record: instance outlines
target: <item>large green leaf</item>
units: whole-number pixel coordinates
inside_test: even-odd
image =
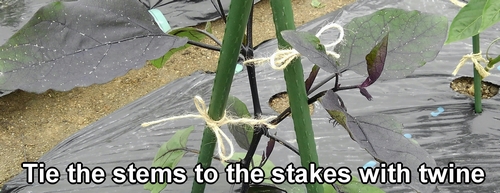
[[[172,169],[176,167],[179,162],[186,152],[184,149],[186,148],[187,140],[194,128],[192,125],[191,127],[177,131],[169,140],[161,146],[156,155],[153,162],[152,167],[165,168],[170,168]],[[153,184],[152,183],[148,183],[144,185],[144,189],[149,190],[153,193],[157,193],[163,190],[167,185],[167,183],[163,183],[161,184],[157,183]]]
[[[275,184],[270,180],[271,176],[271,170],[276,167],[269,159],[261,168],[264,172],[264,181],[260,184],[258,185],[272,186],[278,188],[287,192],[288,193],[302,193],[306,192],[305,186],[298,184],[282,183],[284,184]],[[262,160],[262,156],[258,155],[254,155],[252,158],[252,161],[249,166],[249,170],[252,170],[253,166],[258,166]],[[247,153],[237,152],[231,157],[231,160],[242,160],[245,158],[246,154]],[[224,162],[222,163],[226,168],[228,164],[229,163]]]
[[[185,28],[180,28],[171,30],[168,34],[180,37],[185,37],[193,41],[195,41],[199,42],[204,39],[205,35],[197,30],[196,28],[190,27],[183,27]],[[186,44],[182,46],[171,50],[161,57],[157,59],[153,60],[150,61],[152,65],[158,68],[161,68],[170,58],[174,53],[181,51],[191,46],[188,44]],[[208,22],[207,25],[207,31],[212,29],[208,26],[211,26],[210,22]]]
[[[252,140],[254,131],[253,127],[245,124],[228,124],[228,128],[231,133],[234,137],[238,145],[242,148],[246,150],[248,150],[249,147]],[[236,97],[230,95],[226,104],[227,104],[226,108],[228,113],[235,115],[240,118],[250,118],[251,116],[248,110],[246,105],[240,100]]]
[[[108,82],[118,76],[123,75],[132,69],[136,69],[144,66],[148,60],[160,57],[170,50],[186,44],[187,39],[165,34],[155,23],[147,8],[138,1],[134,0],[80,0],[82,1],[55,2],[40,8],[29,21],[4,44],[0,48],[0,90],[14,90],[19,89],[27,91],[40,93],[50,89],[65,91],[73,88]]]
[[[411,182],[409,186],[420,192],[432,192],[435,188],[437,184],[425,184],[419,183],[419,174],[416,170],[421,164],[425,163],[430,167],[436,167],[436,162],[422,147],[403,136],[400,132],[402,128],[402,124],[397,122],[394,117],[387,115],[380,114],[354,117],[347,113],[341,106],[339,102],[339,98],[337,94],[329,89],[326,94],[320,99],[320,102],[327,112],[347,130],[351,137],[356,142],[369,153],[379,162],[394,163],[401,162],[404,166],[412,169],[411,176]],[[343,118],[337,114],[344,114]],[[343,119],[338,119],[340,117]]]
[[[455,17],[452,22],[448,34],[448,39],[446,40],[446,44],[456,41],[471,37],[478,34],[482,24],[482,17],[484,8],[486,4],[486,0],[471,0],[467,5],[463,7]]]
[[[385,62],[384,70],[379,79],[384,80],[394,78],[403,78],[410,74],[417,68],[434,59],[441,49],[446,38],[448,23],[448,19],[443,16],[438,16],[417,11],[408,11],[392,8],[387,8],[375,12],[369,15],[360,17],[354,19],[344,26],[346,32],[344,41],[345,45],[337,45],[336,52],[340,54],[339,65],[341,65],[341,72],[345,70],[352,70],[361,75],[367,75],[365,57],[378,42],[388,33],[390,34],[387,49],[387,54]]]
[[[498,0],[487,0],[485,6],[484,4],[484,9],[482,15],[482,21],[480,29],[479,28],[479,33],[485,30],[500,21],[500,1]]]

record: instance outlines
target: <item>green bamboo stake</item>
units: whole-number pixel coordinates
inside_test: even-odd
[[[244,34],[249,17],[251,9],[253,5],[253,0],[231,0],[230,9],[227,20],[225,32],[221,48],[220,55],[210,102],[208,113],[212,120],[220,120],[224,113],[233,78],[238,57],[243,39]],[[206,127],[204,130],[198,159],[198,163],[201,163],[203,168],[207,168],[210,167],[216,144],[216,137],[210,128]],[[201,184],[193,180],[192,193],[203,193],[205,188],[205,183]]]
[[[315,163],[317,168],[319,164],[314,135],[310,113],[307,101],[308,99],[306,92],[302,65],[300,59],[294,59],[284,70],[284,76],[286,83],[287,91],[289,98],[289,102],[292,114],[292,117],[301,160],[301,165],[306,168],[310,169],[309,166],[310,163]],[[280,32],[284,30],[295,30],[294,20],[292,6],[290,0],[270,0],[276,31],[276,36],[278,40],[279,49],[286,49],[291,47],[282,37]],[[307,192],[310,193],[323,193],[324,191],[322,185],[318,183],[314,184],[306,184]]]
[[[481,91],[482,85],[482,78],[477,70],[476,68],[475,70],[475,65],[473,65],[474,75],[474,94],[475,104],[474,102],[475,112],[478,113],[482,113],[482,101],[481,103],[482,95],[482,89]],[[479,34],[478,34],[472,37],[473,50],[474,55],[475,54],[480,52],[480,45]]]

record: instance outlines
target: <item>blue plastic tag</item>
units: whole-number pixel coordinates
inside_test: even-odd
[[[370,167],[371,168],[375,167],[377,164],[377,162],[373,160],[368,162],[362,167],[365,169]]]
[[[166,33],[171,29],[171,28],[168,22],[161,11],[157,9],[150,9],[149,12],[153,17],[155,21],[163,32]]]
[[[241,72],[243,69],[243,65],[242,65],[238,63],[236,66],[235,70],[235,74]]]

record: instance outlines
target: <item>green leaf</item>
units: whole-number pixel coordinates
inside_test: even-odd
[[[167,168],[175,168],[183,156],[185,155],[186,151],[184,150],[187,146],[186,147],[188,137],[195,127],[193,126],[185,129],[179,130],[171,137],[169,141],[168,141],[161,146],[156,155],[153,162],[152,167]],[[144,185],[144,189],[149,190],[153,193],[157,193],[163,190],[167,185],[167,183],[159,184],[160,183],[152,184],[150,182]]]
[[[281,32],[283,38],[296,50],[302,55],[304,56],[313,63],[317,65],[327,72],[334,73],[338,72],[337,67],[333,58],[327,55],[325,47],[320,42],[319,38],[314,35],[307,32],[298,31],[292,30],[286,30]]]
[[[265,180],[259,185],[264,185],[273,186],[280,189],[285,191],[288,193],[302,193],[306,192],[304,185],[296,184],[285,183],[281,184],[275,184],[270,180],[271,176],[271,170],[276,167],[269,159],[261,168],[264,172],[264,178]],[[259,165],[261,160],[262,160],[262,156],[258,155],[254,155],[252,158],[252,163],[250,163],[249,167],[249,171],[251,171],[254,165],[258,166]],[[247,153],[237,152],[232,156],[231,160],[242,160],[245,158],[246,154]],[[228,163],[224,162],[221,163],[226,167],[227,167]]]
[[[487,0],[482,14],[482,21],[481,26],[479,30],[479,34],[480,33],[493,25],[500,21],[500,1],[498,0]]]
[[[328,72],[332,73],[336,73],[338,70],[332,57],[328,56],[326,53],[325,45],[321,44],[319,38],[312,34],[307,32],[291,30],[286,30],[281,32],[281,34],[286,41],[296,50],[302,55],[304,56],[313,63],[317,65],[322,69]]]
[[[283,193],[283,190],[282,190],[278,188],[273,185],[261,184],[257,185],[250,185],[250,186],[247,193]]]
[[[446,41],[446,44],[468,38],[478,34],[482,24],[482,18],[484,9],[486,4],[486,0],[471,0],[468,4],[461,8],[459,12],[455,17],[452,22],[448,33],[448,37]]]
[[[86,0],[84,1],[60,1],[49,4],[39,9],[30,20],[5,43],[0,48],[0,90],[14,90],[19,89],[29,92],[42,93],[49,89],[61,91],[67,91],[77,87],[81,87],[108,82],[117,77],[123,75],[132,69],[143,67],[147,61],[162,56],[171,49],[186,45],[187,39],[165,34],[154,22],[146,7],[136,0],[107,1],[97,0]]]
[[[207,23],[206,21],[205,27],[205,31],[209,32],[207,33],[212,33],[212,26],[210,21],[208,21]]]
[[[312,7],[317,8],[321,8],[325,6],[324,4],[323,6],[319,0],[312,0],[310,4],[311,4]]]
[[[337,193],[337,192],[334,187],[330,184],[325,183],[323,184],[324,192],[325,193]]]
[[[377,43],[381,41],[386,34],[389,33],[387,52],[384,69],[378,80],[383,80],[399,78],[403,78],[412,73],[427,62],[432,61],[437,55],[441,49],[445,40],[448,26],[448,20],[445,16],[441,16],[415,11],[408,11],[400,9],[390,8],[386,8],[368,15],[356,18],[352,20],[344,26],[345,30],[344,44],[337,45],[335,49],[340,55],[338,62],[341,67],[340,72],[347,70],[352,70],[358,74],[367,76],[365,57]]]
[[[326,110],[331,117],[337,122],[345,128],[346,126],[347,128],[347,120],[345,115],[342,111],[336,110],[330,110],[328,109]]]
[[[228,128],[231,133],[234,137],[238,145],[242,148],[246,150],[248,150],[249,147],[253,137],[253,134],[254,130],[252,126],[246,125],[242,125],[228,124]],[[226,107],[227,111],[228,112],[235,115],[240,118],[250,118],[251,116],[248,110],[246,105],[242,101],[235,97],[230,95],[228,99]]]
[[[341,108],[337,94],[329,89],[326,94],[319,100],[323,107],[328,111],[335,111],[341,113],[346,117],[347,123],[344,127],[348,132],[351,138],[375,158],[378,162],[395,163],[401,162],[406,167],[416,170],[421,164],[425,163],[431,167],[436,167],[436,162],[428,152],[417,144],[408,139],[401,134],[402,124],[397,122],[394,117],[388,115],[380,114],[353,117]],[[419,183],[419,173],[415,171],[411,171],[411,184],[407,185],[420,192],[432,192],[435,188],[437,184],[425,184]]]
[[[356,181],[352,181],[349,183],[344,185],[340,184],[337,184],[337,187],[339,187],[340,191],[346,193],[356,193],[363,192],[378,193],[382,193],[386,192],[384,191],[378,187],[375,186],[370,184],[363,184],[362,182]]]
[[[190,27],[186,27],[182,28],[179,28],[171,30],[168,34],[180,37],[185,37],[193,41],[197,41],[198,42],[204,39],[205,35],[197,30],[196,28]],[[190,45],[188,44],[184,44],[186,45],[173,49],[169,51],[163,56],[157,59],[153,60],[150,61],[152,65],[158,68],[161,68],[169,59],[174,53],[181,51],[188,48]],[[207,24],[209,26],[209,30],[211,25]]]

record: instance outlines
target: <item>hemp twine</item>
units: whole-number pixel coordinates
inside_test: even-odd
[[[474,64],[476,70],[478,71],[482,78],[484,78],[490,75],[490,73],[486,71],[480,63],[481,62],[489,63],[488,62],[488,60],[484,59],[481,54],[481,52],[474,54],[470,54],[464,55],[455,69],[452,74],[455,76],[458,72],[460,68],[464,65],[466,61],[471,60]],[[492,68],[486,67],[489,70]]]
[[[217,150],[219,156],[222,162],[229,160],[233,156],[234,152],[234,148],[233,144],[227,135],[221,130],[220,126],[227,124],[236,124],[234,125],[246,124],[251,126],[260,125],[264,125],[271,129],[277,128],[277,125],[272,125],[267,122],[277,117],[275,116],[268,117],[264,119],[238,118],[228,117],[225,111],[222,118],[218,121],[212,120],[208,114],[208,109],[205,104],[205,101],[199,96],[194,96],[194,103],[199,114],[192,114],[170,117],[154,121],[143,123],[140,126],[145,127],[167,121],[182,119],[187,118],[199,118],[204,120],[209,128],[213,131],[216,137],[218,147]],[[229,144],[230,153],[226,155],[226,151],[224,141]]]
[[[294,49],[289,49],[281,50],[279,49],[268,58],[256,58],[247,60],[243,62],[244,65],[248,65],[252,63],[255,64],[262,64],[269,61],[272,68],[276,70],[282,70],[286,68],[295,58],[300,57],[300,53]],[[315,36],[319,38],[322,34],[325,31],[332,28],[339,30],[339,35],[338,39],[329,44],[325,45],[325,49],[333,48],[343,40],[344,36],[344,31],[343,27],[335,23],[331,23],[321,28]],[[340,56],[339,54],[333,51],[328,51],[327,49],[326,54],[338,59]]]

